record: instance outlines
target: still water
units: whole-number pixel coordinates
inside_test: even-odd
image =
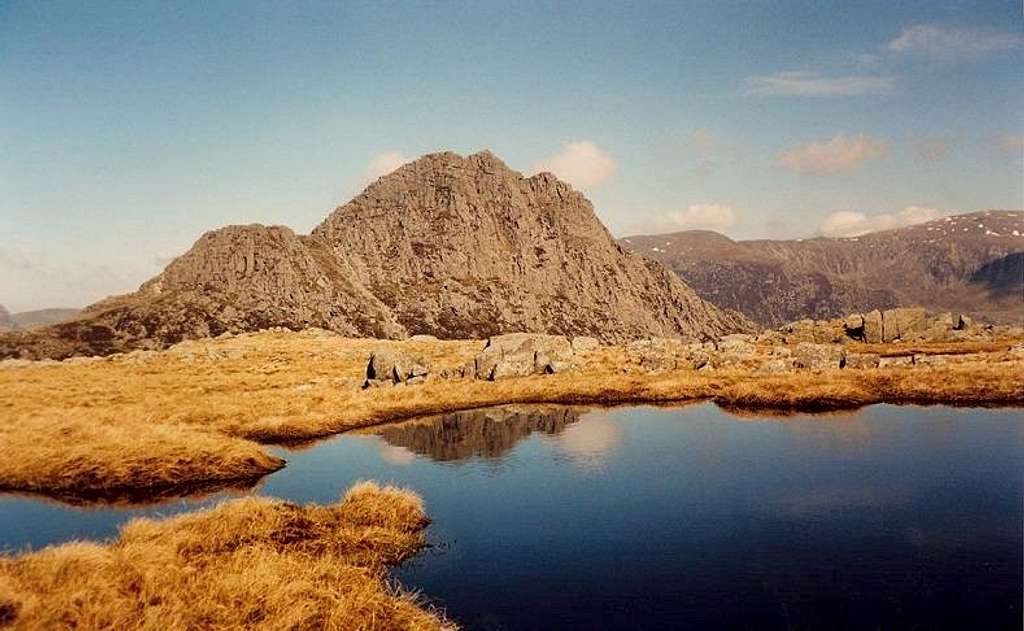
[[[302,502],[332,502],[355,480],[367,478],[412,487],[424,497],[433,522],[427,535],[434,546],[396,571],[403,585],[421,592],[456,621],[470,629],[637,628],[760,629],[1021,628],[1024,553],[1024,415],[1022,411],[878,406],[839,415],[739,418],[708,404],[677,408],[642,407],[590,410],[551,406],[517,406],[444,415],[381,428],[371,434],[342,436],[283,454],[290,464],[252,491]],[[71,539],[112,537],[119,523],[134,515],[170,514],[224,499],[225,494],[139,509],[80,509],[45,501],[0,495],[0,547],[13,551]]]

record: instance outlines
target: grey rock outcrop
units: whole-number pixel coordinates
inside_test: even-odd
[[[370,356],[367,367],[364,388],[407,384],[411,385],[425,381],[430,372],[429,363],[424,359],[406,352],[394,350],[379,350],[373,352]]]
[[[526,178],[486,151],[465,157],[452,153],[429,154],[379,179],[353,200],[337,209],[307,237],[280,226],[231,226],[207,233],[186,253],[133,294],[108,299],[90,307],[70,321],[28,333],[6,333],[0,337],[0,357],[64,357],[79,354],[105,354],[138,348],[163,348],[178,341],[278,326],[295,330],[318,326],[344,335],[397,339],[423,333],[441,338],[483,338],[514,331],[594,337],[611,344],[653,336],[704,339],[756,328],[746,317],[702,300],[674,274],[654,261],[623,251],[599,221],[588,199],[547,172]]]
[[[1005,325],[976,325],[970,317],[959,313],[945,312],[932,315],[923,308],[896,308],[883,311],[875,310],[862,314],[852,314],[842,318],[826,321],[802,320],[781,327],[778,332],[781,336],[776,342],[792,343],[797,342],[835,343],[858,341],[874,344],[883,343],[937,341],[987,340],[1024,336],[1024,328]]]
[[[697,370],[709,366],[712,356],[708,349],[714,350],[714,343],[686,343],[676,339],[653,338],[645,340],[639,340],[631,343],[626,347],[627,355],[633,363],[637,364],[644,370],[650,372],[657,372],[680,369],[690,369]]]
[[[568,370],[572,365],[573,351],[570,341],[564,336],[521,333],[513,333],[489,338],[483,350],[474,359],[474,374],[477,379],[492,380],[541,374],[551,374]]]
[[[811,370],[824,370],[844,368],[846,359],[846,352],[841,344],[821,344],[804,342],[797,345],[793,354],[795,366],[799,368],[805,368]]]

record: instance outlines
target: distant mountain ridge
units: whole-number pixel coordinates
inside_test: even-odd
[[[0,304],[0,330],[11,329],[25,329],[57,323],[72,318],[80,313],[80,309],[66,308],[51,308],[12,313],[7,310],[4,306]]]
[[[230,226],[204,234],[192,248],[132,294],[110,298],[90,306],[73,320],[29,333],[10,333],[0,336],[0,356],[65,357],[77,354],[103,354],[136,348],[160,348],[181,340],[278,326],[296,329],[319,326],[349,336],[399,338],[414,334],[431,334],[444,338],[480,338],[511,331],[589,335],[611,342],[652,336],[703,338],[755,329],[754,324],[740,314],[707,303],[662,265],[622,250],[599,221],[588,199],[547,172],[526,178],[486,151],[465,157],[452,153],[429,154],[379,179],[349,203],[339,207],[309,235],[298,235],[284,226]]]
[[[624,247],[665,264],[707,300],[741,312],[764,326],[776,326],[803,318],[826,319],[877,308],[916,305],[937,311],[950,310],[970,313],[995,322],[1020,325],[1024,319],[1024,210],[985,210],[935,220],[903,228],[866,234],[859,237],[736,241],[715,232],[689,231],[658,235],[631,236],[618,240]]]

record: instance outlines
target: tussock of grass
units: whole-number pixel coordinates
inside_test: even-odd
[[[62,496],[120,494],[135,489],[145,492],[233,483],[277,469],[283,464],[257,444],[300,441],[412,416],[506,403],[608,404],[712,399],[724,407],[817,410],[855,407],[873,403],[1024,404],[1024,360],[1005,352],[1010,343],[998,342],[979,358],[932,368],[897,368],[755,375],[746,369],[646,373],[630,362],[623,348],[605,347],[586,356],[579,371],[503,381],[436,380],[412,387],[359,390],[369,352],[382,347],[401,348],[427,357],[436,369],[462,366],[483,346],[479,341],[378,341],[305,333],[266,332],[227,339],[184,343],[165,352],[120,356],[89,362],[40,363],[0,371],[0,489],[37,491]],[[950,347],[924,348],[926,352],[950,353]],[[889,348],[906,352],[906,345]]]
[[[0,560],[0,623],[19,629],[80,628],[149,629],[438,629],[447,626],[441,617],[420,607],[414,597],[390,584],[384,571],[423,546],[422,530],[427,521],[420,498],[409,491],[360,482],[338,504],[301,506],[265,498],[246,498],[223,503],[213,508],[162,520],[139,519],[124,525],[118,538],[110,544],[74,542]]]
[[[136,427],[128,423],[115,424],[64,419],[49,422],[48,416],[24,418],[12,431],[0,431],[3,438],[0,456],[3,460],[0,488],[42,493],[75,501],[94,499],[110,502],[150,499],[168,491],[178,494],[253,482],[268,473],[284,467],[284,460],[268,453],[250,441],[194,427],[155,423]]]

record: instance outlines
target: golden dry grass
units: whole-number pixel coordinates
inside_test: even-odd
[[[946,354],[955,355],[973,353],[988,353],[1004,351],[1013,340],[997,340],[993,341],[947,341],[913,342],[898,344],[883,344],[851,343],[848,347],[851,352],[874,353],[884,356],[895,356],[913,354]]]
[[[761,377],[741,368],[703,372],[684,370],[649,374],[630,363],[623,348],[605,347],[587,356],[578,371],[494,382],[470,380],[433,380],[418,386],[363,391],[358,388],[369,352],[380,347],[401,348],[427,356],[436,368],[461,366],[481,348],[481,341],[389,341],[349,339],[317,333],[264,332],[227,339],[189,342],[160,353],[134,354],[84,362],[40,363],[0,370],[0,489],[40,492],[63,497],[116,496],[226,484],[254,478],[283,465],[258,444],[306,440],[360,427],[420,415],[505,403],[603,404],[711,399],[726,407],[819,410],[852,407],[880,402],[976,404],[1024,404],[1024,359],[1006,352],[1009,343],[999,343],[981,360],[930,368],[796,372]]]
[[[0,625],[18,629],[256,629],[421,630],[451,627],[440,616],[419,606],[416,598],[390,583],[385,568],[402,560],[423,546],[422,530],[427,521],[420,498],[411,492],[364,482],[351,488],[339,504],[299,506],[282,501],[255,497],[225,502],[213,508],[162,520],[139,519],[124,525],[118,538],[110,544],[73,542],[14,557],[0,558]]]

